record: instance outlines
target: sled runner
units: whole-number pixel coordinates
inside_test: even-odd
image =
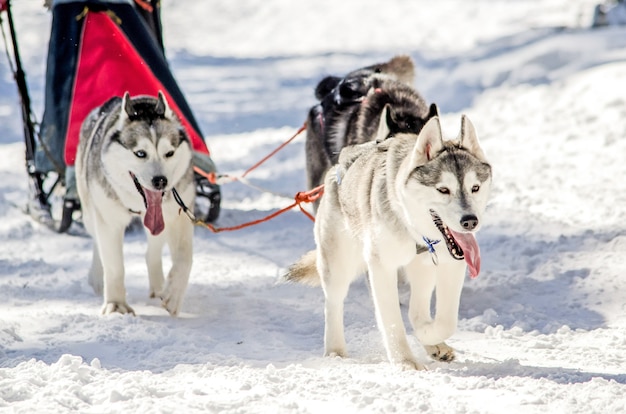
[[[168,66],[163,47],[158,0],[56,0],[52,2],[52,25],[49,43],[45,83],[44,115],[38,129],[33,120],[27,86],[19,58],[19,53],[8,0],[1,0],[0,10],[6,11],[10,26],[18,87],[21,99],[26,145],[26,161],[32,189],[29,213],[60,232],[67,231],[80,208],[74,177],[74,166],[80,130],[83,121],[90,111],[115,96],[122,97],[126,91],[132,96],[139,95],[156,96],[161,90],[174,111],[180,118],[192,145],[194,166],[207,174],[214,173],[216,169],[199,127]],[[213,221],[219,216],[221,197],[219,186],[211,183],[201,174],[195,173],[197,212],[208,221]]]

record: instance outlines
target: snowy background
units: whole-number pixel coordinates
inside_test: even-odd
[[[457,349],[458,360],[449,364],[430,361],[413,336],[410,345],[429,371],[403,372],[387,362],[374,318],[373,305],[363,281],[354,284],[346,302],[346,334],[350,359],[323,359],[323,297],[321,289],[280,283],[280,276],[287,266],[314,246],[311,221],[296,209],[270,222],[245,230],[215,235],[200,227],[195,229],[194,265],[182,315],[174,319],[149,298],[143,255],[146,241],[141,232],[127,234],[125,252],[129,301],[138,316],[100,315],[101,299],[94,295],[85,278],[91,257],[91,240],[83,235],[55,234],[23,214],[28,185],[16,88],[4,57],[0,68],[0,412],[164,413],[183,412],[279,413],[378,412],[489,413],[609,413],[626,411],[626,111],[626,28],[590,29],[594,0],[439,1],[242,0],[237,2],[162,0],[165,43],[172,70],[201,125],[215,161],[223,173],[240,174],[295,132],[314,103],[313,89],[319,79],[408,53],[417,64],[416,86],[429,102],[439,103],[445,135],[456,136],[462,112],[470,115],[495,172],[494,187],[485,225],[478,236],[483,256],[482,275],[466,282],[461,301],[459,329],[448,343]],[[51,17],[36,0],[14,1],[14,13],[35,114],[42,116],[43,78]],[[256,184],[290,196],[305,188],[304,135],[248,177]],[[292,199],[263,193],[236,183],[223,186],[223,210],[218,226],[232,225],[260,217],[291,203]]]

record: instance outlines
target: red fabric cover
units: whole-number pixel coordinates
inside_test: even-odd
[[[82,42],[80,48],[65,144],[65,161],[68,166],[74,166],[80,130],[82,123],[91,110],[101,105],[114,96],[122,97],[127,90],[131,96],[140,95],[157,96],[159,89],[163,92],[171,108],[180,118],[191,141],[193,150],[209,154],[208,149],[203,139],[187,121],[166,89],[143,60],[123,32],[105,12],[88,12],[83,28]]]

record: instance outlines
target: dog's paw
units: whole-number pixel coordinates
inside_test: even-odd
[[[131,314],[135,317],[135,312],[127,303],[123,302],[124,303],[116,302],[109,302],[105,303],[102,309],[102,315],[106,315],[114,313],[127,314]]]
[[[162,295],[163,288],[164,282],[162,279],[158,281],[154,281],[151,277],[150,279],[149,294],[149,298],[153,299],[156,298],[160,298]]]
[[[426,367],[413,359],[411,359],[407,358],[399,361],[393,361],[394,365],[398,366],[401,370],[406,371],[418,370],[418,371],[422,370],[426,370]]]
[[[347,356],[347,352],[343,349],[332,349],[330,350],[326,350],[324,353],[324,357],[336,358],[337,357],[342,358],[346,358]]]
[[[178,316],[183,301],[184,291],[185,290],[177,289],[170,284],[168,284],[164,291],[157,294],[161,299],[161,303],[162,307],[168,311],[171,316]]]
[[[430,357],[436,360],[446,362],[452,362],[455,358],[455,353],[454,349],[449,346],[444,342],[434,345],[424,345],[424,348]]]
[[[169,314],[174,317],[179,315],[180,308],[181,304],[180,305],[180,300],[168,299],[162,298],[161,306],[168,311]]]

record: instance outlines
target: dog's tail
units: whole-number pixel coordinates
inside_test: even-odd
[[[306,284],[312,286],[321,286],[321,281],[317,270],[316,261],[317,254],[316,250],[312,250],[300,258],[296,263],[289,267],[287,274],[284,277],[286,281]]]

